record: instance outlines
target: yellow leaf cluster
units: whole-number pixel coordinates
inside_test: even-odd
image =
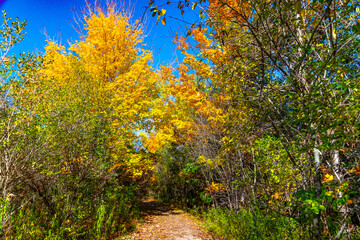
[[[325,183],[333,181],[333,175],[327,173],[322,177],[322,181]]]
[[[245,0],[210,0],[209,7],[208,11],[210,16],[213,18],[220,18],[224,26],[225,25],[229,25],[231,21],[235,19],[241,22],[246,22],[250,15],[250,2],[249,2]]]
[[[137,56],[139,49],[137,46],[142,42],[142,31],[139,29],[135,29],[129,22],[129,18],[123,13],[116,13],[113,8],[108,8],[106,13],[99,8],[98,9],[97,14],[93,14],[85,20],[87,34],[81,38],[83,39],[77,42],[68,49],[75,52],[78,57],[85,60],[83,63],[87,72],[91,74],[91,76],[103,82],[108,82],[114,80],[117,75],[127,72],[132,63],[132,60]]]
[[[211,183],[205,190],[207,193],[208,194],[211,192],[215,193],[218,192],[226,190],[226,189],[223,183],[219,183],[211,182]]]

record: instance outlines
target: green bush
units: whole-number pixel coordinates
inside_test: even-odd
[[[22,207],[17,210],[14,208],[9,220],[4,227],[5,231],[0,236],[9,239],[49,239],[106,239],[117,236],[127,230],[130,220],[139,216],[139,211],[136,197],[134,192],[137,188],[120,186],[117,187],[109,185],[104,187],[102,193],[95,197],[91,195],[84,196],[82,193],[75,199],[72,200],[70,196],[58,196],[53,199],[56,213],[51,215],[48,210],[36,199],[32,202],[25,203]]]
[[[276,240],[281,239],[309,239],[310,237],[307,232],[302,231],[298,223],[294,220],[277,214],[271,211],[261,210],[255,208],[254,211],[252,211],[245,209],[234,210],[217,208],[218,209],[212,209],[204,214],[206,228],[211,232],[219,239],[272,239]]]

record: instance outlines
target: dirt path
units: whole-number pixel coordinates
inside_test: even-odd
[[[145,222],[140,224],[137,229],[134,233],[122,239],[127,240],[155,240],[159,239],[178,240],[211,240],[212,238],[208,235],[204,231],[199,224],[195,221],[193,217],[186,213],[180,210],[176,210],[172,208],[162,205],[154,201],[142,201],[142,208],[145,213]]]

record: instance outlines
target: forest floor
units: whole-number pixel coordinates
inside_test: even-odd
[[[178,240],[212,240],[209,234],[205,232],[198,221],[194,217],[183,211],[157,202],[152,200],[148,200],[146,201],[142,201],[141,208],[144,213],[143,222],[138,224],[137,229],[129,235],[122,238],[124,240],[155,240],[159,239]]]

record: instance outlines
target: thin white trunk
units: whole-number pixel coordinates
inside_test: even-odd
[[[340,186],[342,185],[343,175],[342,177],[340,166],[340,159],[339,150],[332,150],[330,153],[332,170]],[[340,238],[341,238],[342,235],[342,238],[347,239],[348,227],[348,225],[345,220],[347,215],[347,207],[348,206],[344,205],[343,206],[339,206],[338,210],[342,217],[343,221],[343,222],[342,226],[335,239]],[[343,195],[342,191],[339,191],[338,195],[338,199],[343,197]]]
[[[341,185],[342,182],[342,178],[340,170],[340,161],[339,150],[333,150],[330,152],[331,158],[331,164],[333,172],[336,178]]]
[[[321,160],[321,154],[320,150],[316,149],[317,145],[316,143],[315,146],[313,150],[314,156],[315,171],[316,177],[316,197],[319,197],[321,193],[321,174],[320,170]],[[316,214],[313,219],[313,223],[315,239],[320,239],[321,236],[320,231],[320,214]]]

